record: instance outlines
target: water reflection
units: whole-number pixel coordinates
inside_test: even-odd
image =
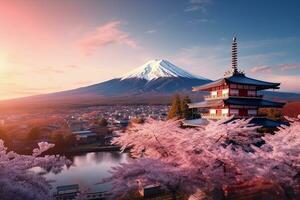
[[[49,173],[44,176],[49,180],[56,180],[50,182],[53,187],[53,192],[57,186],[65,185],[78,184],[83,187],[87,187],[91,189],[91,192],[97,192],[109,190],[110,184],[94,185],[98,182],[103,178],[107,177],[110,175],[108,172],[112,167],[117,165],[122,162],[126,162],[127,158],[127,154],[123,153],[115,152],[95,152],[91,153],[87,153],[82,155],[78,155],[70,158],[69,159],[73,162],[71,166],[65,166],[63,170],[59,174]]]

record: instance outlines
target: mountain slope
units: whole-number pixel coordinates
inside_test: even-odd
[[[300,116],[300,101],[295,101],[297,102],[293,102],[287,103],[283,110],[284,116],[286,116],[296,118],[299,114]]]
[[[209,80],[195,79],[186,78],[178,77],[171,77],[167,78],[159,78],[152,80],[148,81],[145,79],[132,78],[124,79],[113,79],[108,81],[93,85],[85,87],[80,88],[73,90],[56,93],[53,95],[74,95],[81,94],[79,95],[87,94],[91,94],[103,96],[118,96],[125,95],[140,94],[152,92],[163,93],[170,93],[187,91],[191,91],[193,86],[201,85],[209,82]]]
[[[196,76],[176,66],[165,60],[152,60],[133,70],[121,77],[112,79],[107,81],[92,85],[71,90],[22,98],[0,102],[0,108],[3,104],[4,108],[9,105],[14,108],[19,107],[38,107],[69,106],[109,104],[142,104],[146,103],[164,104],[169,102],[174,93],[188,94],[191,96],[196,95],[191,92],[193,86],[196,86],[208,83],[210,80],[205,78]]]
[[[33,107],[37,107],[44,108],[48,106],[55,107],[59,105],[63,107],[67,105],[70,106],[114,104],[163,104],[170,103],[171,97],[176,93],[188,95],[192,98],[192,101],[201,101],[206,92],[192,92],[192,87],[208,83],[210,80],[202,77],[196,76],[176,66],[165,60],[152,60],[133,70],[121,77],[112,79],[107,81],[92,85],[71,90],[60,92],[16,99],[12,100],[8,100],[0,102],[0,110],[10,107],[14,108]],[[262,91],[266,98],[283,101],[291,101],[300,100],[300,94],[268,91]]]
[[[53,94],[54,95],[83,95],[90,94],[108,97],[109,96],[134,95],[139,94],[158,92],[156,93],[170,93],[186,91],[191,91],[192,87],[210,82],[210,80],[205,78],[194,75],[180,68],[165,60],[151,60],[143,65],[133,70],[121,77],[100,83],[89,86],[76,89]]]

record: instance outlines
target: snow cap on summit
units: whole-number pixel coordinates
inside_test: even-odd
[[[132,78],[145,79],[149,81],[165,77],[180,77],[194,79],[200,79],[207,80],[206,78],[200,77],[192,74],[174,65],[168,61],[166,60],[158,59],[154,59],[156,60],[151,60],[146,63],[143,65],[133,70],[121,77],[121,80]]]

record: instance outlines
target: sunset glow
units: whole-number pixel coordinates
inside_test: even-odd
[[[270,1],[260,2],[261,6],[257,7],[255,2],[250,2],[247,6],[238,1],[233,5],[228,5],[224,2],[218,1],[179,1],[174,3],[155,1],[151,2],[137,1],[63,1],[51,1],[14,0],[1,2],[0,11],[0,99],[7,99],[71,89],[97,83],[117,77],[140,65],[152,59],[166,59],[190,72],[213,80],[221,76],[230,64],[230,51],[228,45],[234,32],[240,37],[240,44],[243,51],[239,58],[240,66],[250,75],[270,81],[282,81],[281,91],[300,92],[298,81],[300,77],[299,58],[300,49],[299,26],[299,15],[296,9],[300,4],[295,0],[284,6],[279,3],[272,3],[272,12],[268,10]],[[252,11],[251,18],[245,15],[237,17],[232,13],[238,9],[240,13]],[[276,14],[282,11],[289,11],[289,16]]]
[[[0,200],[50,200],[55,199],[112,200],[170,199],[174,200],[221,199],[238,200],[299,199],[300,195],[300,45],[300,0],[294,0],[144,0],[2,0],[0,6]]]

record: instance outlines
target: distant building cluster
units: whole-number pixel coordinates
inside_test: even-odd
[[[166,119],[169,107],[165,105],[137,105],[133,106],[125,105],[117,105],[115,106],[96,106],[77,108],[56,109],[44,111],[34,111],[36,112],[17,114],[18,113],[0,114],[0,127],[4,127],[9,133],[7,134],[14,136],[13,144],[19,148],[29,148],[28,142],[24,143],[29,134],[33,130],[40,132],[37,139],[31,143],[36,144],[37,141],[51,141],[51,134],[74,134],[78,144],[86,144],[96,142],[98,142],[104,145],[109,143],[112,138],[119,132],[123,131],[131,121],[136,120],[136,121],[143,120],[149,117],[155,119],[162,120]]]

